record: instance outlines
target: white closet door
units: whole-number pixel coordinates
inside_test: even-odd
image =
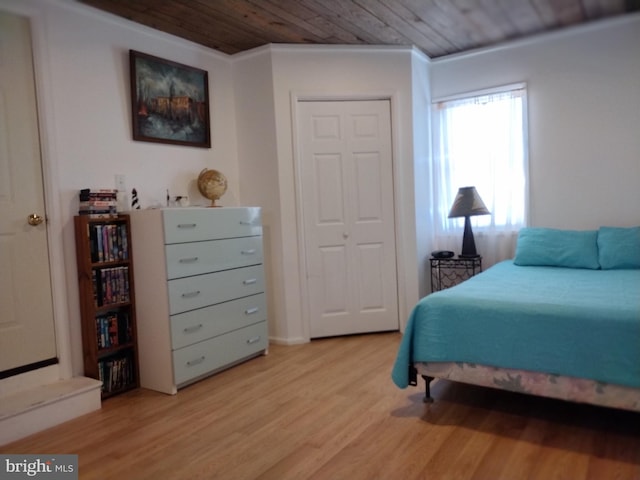
[[[345,101],[299,102],[299,142],[301,183],[310,325],[311,338],[395,329],[399,327],[397,286],[390,106],[389,100],[373,101]]]

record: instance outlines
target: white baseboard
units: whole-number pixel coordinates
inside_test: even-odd
[[[84,377],[75,377],[29,388],[0,397],[0,445],[4,445],[101,408],[101,381]]]
[[[309,343],[309,340],[301,337],[295,338],[283,338],[269,336],[269,342],[273,344],[282,345],[296,345],[300,344]]]

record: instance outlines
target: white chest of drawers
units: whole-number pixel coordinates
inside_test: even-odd
[[[221,208],[186,208],[131,211],[131,230],[133,239],[140,375],[140,386],[173,395],[180,388],[246,359],[266,352],[268,347],[266,305],[263,266],[262,230],[259,207],[225,207]]]

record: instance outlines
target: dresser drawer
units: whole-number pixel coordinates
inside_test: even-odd
[[[187,382],[237,361],[255,354],[267,348],[268,344],[266,322],[261,322],[181,349],[175,350],[173,354],[175,384],[179,387]]]
[[[249,236],[262,236],[262,231],[259,207],[246,207],[240,208],[220,207],[213,216],[210,208],[184,208],[163,210],[165,242],[167,244]]]
[[[169,305],[170,315],[176,314],[259,293],[264,291],[263,265],[253,266],[172,280],[168,282]]]
[[[253,324],[267,320],[265,293],[255,295],[171,316],[171,324],[172,346],[174,350]]]
[[[258,264],[263,264],[262,236],[188,243],[166,245],[167,276],[172,279]]]

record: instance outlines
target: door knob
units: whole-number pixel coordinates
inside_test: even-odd
[[[345,240],[349,238],[349,234],[345,232],[344,232],[342,236],[343,236],[343,240],[344,238]]]
[[[33,213],[29,215],[27,219],[29,224],[33,226],[36,226],[40,224],[44,221],[44,217],[39,215],[35,213]]]

